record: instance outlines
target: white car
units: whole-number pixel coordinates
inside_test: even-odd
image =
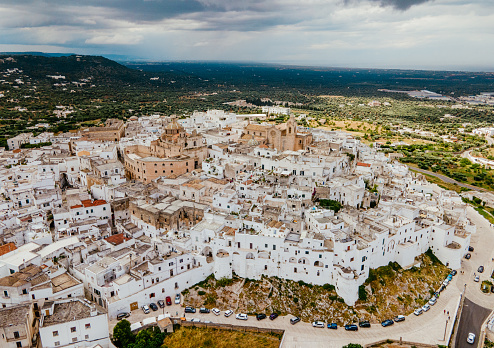
[[[467,343],[472,344],[474,344],[476,336],[474,333],[469,333],[467,339]]]
[[[447,286],[449,284],[449,280],[445,279],[447,280],[444,280],[442,284],[445,286]]]
[[[419,308],[415,310],[414,313],[416,316],[421,315],[423,313],[423,309],[421,308]]]
[[[227,317],[231,316],[234,312],[231,310],[227,310],[226,312],[225,310],[224,316]]]
[[[211,312],[217,316],[221,315],[220,314],[220,310],[216,308],[214,308],[211,310],[213,311]]]
[[[322,328],[326,327],[325,326],[325,323],[321,321],[314,321],[312,324],[313,327]]]
[[[146,314],[150,313],[150,309],[147,305],[143,305],[142,308],[143,312]]]
[[[476,276],[475,276],[474,280],[475,282],[479,282],[480,279],[478,275]]]
[[[437,303],[437,299],[436,297],[432,297],[429,301],[428,304],[431,306],[435,305]]]
[[[196,318],[191,318],[190,321],[193,322],[200,322],[200,319]]]
[[[181,300],[180,294],[176,294],[175,299],[175,304],[180,304],[180,300]]]
[[[429,304],[425,304],[422,308],[423,312],[426,312],[431,308]]]
[[[238,320],[248,320],[248,318],[247,314],[240,313],[238,314],[237,314],[235,318]]]

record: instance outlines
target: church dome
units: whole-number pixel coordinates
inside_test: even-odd
[[[259,145],[259,141],[257,141],[254,137],[254,135],[252,135],[252,138],[248,141],[248,145],[251,146],[255,146]]]

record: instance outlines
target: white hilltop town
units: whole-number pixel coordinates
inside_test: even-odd
[[[467,205],[457,193],[440,188],[378,149],[367,146],[348,133],[298,127],[293,115],[283,124],[258,123],[266,114],[239,115],[211,109],[183,119],[160,115],[133,117],[126,122],[110,118],[103,127],[93,127],[74,133],[34,135],[26,132],[8,140],[9,150],[0,150],[0,309],[1,347],[29,347],[39,338],[42,347],[75,347],[110,346],[110,324],[119,314],[139,311],[144,306],[171,298],[213,274],[218,279],[237,276],[252,279],[271,276],[318,285],[331,284],[347,305],[353,306],[359,298],[359,286],[364,283],[372,269],[395,262],[405,269],[418,265],[416,257],[430,249],[441,262],[452,269],[459,269],[477,228],[467,213]],[[328,200],[342,204],[338,211],[323,208]],[[20,148],[25,143],[47,145],[36,148]],[[31,325],[34,317],[39,318],[37,326]]]

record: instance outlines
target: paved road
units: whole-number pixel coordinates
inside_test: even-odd
[[[490,190],[467,184],[462,183],[444,175],[436,173],[431,171],[425,170],[418,168],[409,166],[409,170],[416,171],[421,173],[430,175],[440,179],[445,182],[448,183],[456,184],[461,187],[467,188],[473,190],[481,191],[485,191],[489,192]]]
[[[466,342],[469,333],[474,333],[476,336],[474,346],[477,346],[480,335],[481,326],[487,318],[491,311],[490,309],[482,307],[474,303],[466,298],[465,301],[459,324],[455,347],[458,348],[471,348],[472,346]]]

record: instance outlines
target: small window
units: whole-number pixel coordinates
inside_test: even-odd
[[[16,331],[12,334],[14,334],[14,338],[17,339],[20,337],[19,333],[20,332]]]
[[[60,346],[60,341],[56,341],[55,343],[54,341],[54,346],[57,346],[55,347]]]
[[[73,337],[72,340],[73,343],[77,342],[77,337]]]
[[[91,328],[91,324],[90,323],[86,323],[88,324],[85,324],[85,329],[90,329]]]
[[[86,340],[89,339],[89,335],[86,334],[85,337]]]
[[[53,331],[53,337],[55,337],[59,336],[59,332],[57,331]]]
[[[71,333],[77,332],[76,331],[76,327],[71,327],[70,331],[71,329]]]

